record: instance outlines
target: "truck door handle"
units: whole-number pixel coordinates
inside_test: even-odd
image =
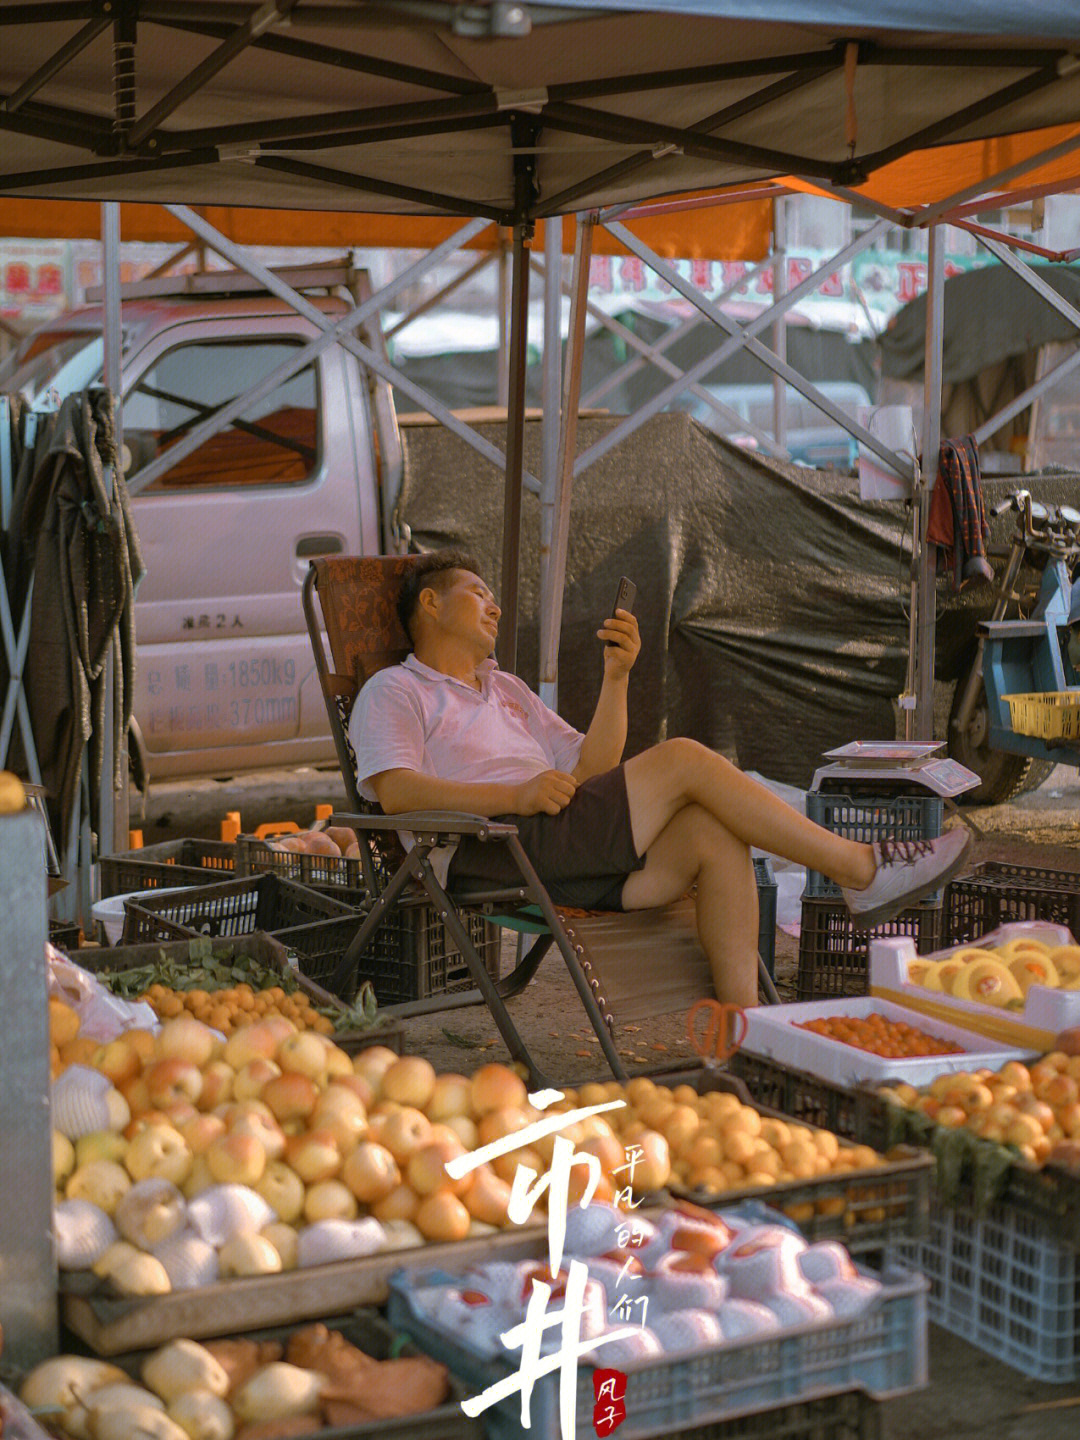
[[[334,553],[340,553],[343,548],[343,542],[340,536],[331,534],[306,536],[297,541],[296,554],[298,558],[307,558]]]

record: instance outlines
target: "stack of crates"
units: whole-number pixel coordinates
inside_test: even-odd
[[[838,886],[818,871],[809,870],[803,894],[796,999],[800,1002],[868,993],[868,946],[872,936],[912,936],[919,954],[932,951],[942,946],[944,933],[943,892],[939,890],[893,920],[870,931],[856,929]],[[807,817],[832,832],[863,843],[886,839],[901,841],[930,840],[942,834],[944,803],[940,796],[924,791],[894,789],[887,794],[888,778],[871,782],[824,780],[820,789],[807,793]]]

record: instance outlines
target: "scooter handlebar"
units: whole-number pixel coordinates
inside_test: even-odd
[[[1030,505],[1031,497],[1029,492],[1025,490],[1019,490],[990,508],[991,517],[997,517],[1011,510],[1023,511],[1026,505]]]

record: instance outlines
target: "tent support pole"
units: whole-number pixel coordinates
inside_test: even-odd
[[[497,272],[498,280],[498,339],[496,389],[496,403],[500,408],[507,409],[509,400],[509,347],[508,324],[510,295],[508,253],[502,229],[498,228]]]
[[[510,321],[509,387],[505,460],[504,527],[499,596],[502,613],[496,652],[500,666],[507,670],[515,671],[517,659],[522,495],[524,476],[524,437],[529,285],[531,273],[530,249],[534,228],[531,212],[537,198],[535,148],[540,132],[540,121],[528,112],[511,115],[510,130],[514,154],[514,205]]]
[[[571,284],[571,302],[567,354],[562,395],[557,477],[558,487],[555,504],[552,546],[548,570],[548,583],[542,594],[540,646],[541,695],[556,695],[571,502],[582,377],[586,311],[595,216],[578,216]]]
[[[516,669],[523,465],[529,274],[529,224],[520,221],[514,228],[511,297],[509,373],[506,450],[503,551],[499,587],[499,598],[502,611],[497,650],[500,667],[512,671]]]
[[[784,198],[776,198],[773,202],[773,247],[772,260],[773,300],[780,301],[787,290],[787,262],[786,211]],[[777,446],[786,450],[787,419],[786,414],[786,386],[780,375],[773,373],[774,440]],[[773,331],[773,348],[779,360],[787,363],[787,321],[785,312],[778,321]]]
[[[129,809],[126,746],[123,738],[117,735],[117,707],[116,676],[119,640],[115,640],[106,661],[103,754],[98,817],[98,855],[107,855],[127,846]],[[101,207],[104,284],[104,357],[103,372],[106,387],[114,400],[117,452],[122,456],[121,357],[120,229],[120,205],[115,202],[104,202]],[[111,501],[112,479],[111,467],[105,467],[104,482]],[[118,786],[114,781],[118,769],[121,778]]]
[[[554,674],[548,679],[544,662],[543,639],[551,624],[551,577],[558,487],[561,357],[561,264],[563,223],[560,216],[545,220],[543,277],[544,291],[544,328],[542,373],[540,557],[540,622],[541,644],[540,693],[543,701],[554,709],[558,705]]]
[[[927,315],[925,345],[921,483],[918,489],[920,552],[918,583],[916,666],[917,685],[916,694],[915,739],[933,740],[934,724],[933,710],[936,626],[936,548],[927,541],[927,526],[941,436],[943,349],[944,231],[942,225],[931,225],[928,237]]]

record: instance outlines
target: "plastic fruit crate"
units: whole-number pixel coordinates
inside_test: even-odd
[[[778,886],[775,879],[771,862],[768,857],[755,857],[753,861],[759,908],[759,925],[758,948],[759,954],[771,976],[775,976],[775,944],[777,921],[777,906]]]
[[[48,923],[48,942],[58,949],[66,951],[80,948],[81,934],[81,928],[78,922],[69,922],[51,919]]]
[[[932,1321],[1035,1380],[1064,1383],[1080,1379],[1080,1251],[1063,1243],[1053,1227],[1010,1203],[993,1205],[981,1216],[967,1206],[935,1206],[928,1235],[916,1244],[901,1244],[890,1250],[890,1258],[919,1268],[930,1282],[929,1316]]]
[[[1039,1168],[1028,1164],[1014,1150],[965,1132],[939,1126],[922,1113],[888,1101],[872,1087],[862,1087],[855,1093],[857,1137],[879,1151],[899,1142],[930,1148],[935,1158],[934,1190],[941,1202],[966,1206],[981,1216],[990,1203],[1006,1203],[1052,1230],[1061,1244],[1080,1251],[1080,1173],[1050,1162]]]
[[[100,897],[106,898],[112,895],[161,887],[192,886],[216,883],[236,875],[236,847],[230,842],[196,839],[177,839],[103,857],[99,861]]]
[[[835,791],[810,791],[806,797],[806,811],[808,818],[830,831],[855,841],[866,843],[886,839],[901,841],[931,840],[941,835],[945,804],[941,797],[923,792],[885,794],[866,792],[858,785]],[[804,897],[841,899],[840,888],[820,872],[808,870]],[[939,901],[942,893],[938,890],[930,899]]]
[[[1022,693],[1006,694],[1001,697],[1009,706],[1011,728],[1018,734],[1046,739],[1080,739],[1080,692],[1073,691],[1069,693]]]
[[[408,895],[392,906],[364,949],[343,998],[350,1001],[356,988],[366,980],[372,985],[380,1007],[469,990],[475,986],[471,972],[442,919],[424,895]],[[344,953],[359,928],[361,920],[337,923],[339,946],[335,953],[315,954],[302,948],[318,936],[293,934],[287,940],[291,947],[298,940],[296,948],[302,972],[328,988]],[[460,916],[492,980],[500,978],[501,930],[486,918],[489,909],[462,911]]]
[[[156,896],[148,895],[126,902],[123,943],[142,943],[201,935],[226,937],[247,934],[259,929],[283,939],[294,929],[316,921],[357,917],[356,907],[268,873]]]
[[[246,962],[290,976],[314,1005],[329,1012],[340,1012],[344,1010],[341,1000],[290,966],[286,948],[274,938],[260,931],[241,936],[211,939],[202,937],[145,944],[110,947],[86,947],[79,953],[79,963],[83,968],[100,975],[158,965],[169,960],[176,966],[199,965],[208,959],[227,964],[242,972]],[[402,1024],[377,1017],[377,1023],[365,1029],[337,1030],[327,1038],[349,1053],[355,1053],[371,1045],[384,1045],[400,1054],[404,1048]]]
[[[860,1316],[799,1327],[776,1335],[765,1333],[693,1353],[618,1364],[627,1376],[625,1395],[626,1418],[616,1433],[625,1440],[684,1434],[699,1437],[710,1434],[705,1426],[750,1412],[768,1411],[778,1400],[806,1400],[859,1388],[876,1399],[903,1394],[927,1384],[925,1280],[896,1267],[882,1276],[883,1290],[872,1306]],[[519,1352],[510,1350],[505,1358],[482,1356],[415,1309],[413,1295],[415,1287],[454,1282],[448,1273],[399,1272],[390,1278],[389,1323],[410,1336],[423,1351],[446,1364],[473,1395],[512,1375],[518,1368]],[[531,1395],[530,1434],[536,1440],[561,1440],[558,1369],[538,1379]],[[521,1440],[521,1395],[515,1393],[482,1413],[488,1440]],[[581,1361],[577,1377],[576,1427],[578,1435],[590,1434],[594,1409],[592,1367]],[[761,1437],[775,1433],[765,1428],[748,1432]],[[605,1367],[602,1348],[598,1353],[598,1366]]]
[[[856,928],[849,912],[842,901],[808,898],[803,896],[795,999],[802,1001],[867,994],[869,987],[868,951],[870,938],[886,936],[911,936],[919,954],[939,949],[943,943],[944,913],[941,903],[926,901],[902,913],[892,921],[868,931]]]
[[[331,888],[342,887],[357,890],[365,890],[365,882],[360,858],[327,856],[277,850],[265,840],[254,836],[240,835],[236,840],[237,874],[245,876],[260,873],[273,873],[282,878],[318,887]]]
[[[1076,936],[1080,936],[1080,872],[1038,868],[997,861],[985,861],[953,880],[948,887],[944,943],[948,945],[975,942],[1007,922],[1038,920],[1064,925]]]
[[[482,1432],[480,1422],[465,1415],[460,1406],[467,1393],[463,1385],[452,1374],[448,1376],[449,1392],[441,1405],[431,1410],[400,1416],[393,1416],[302,1432],[326,1440],[408,1440],[481,1440]],[[340,1333],[346,1341],[378,1361],[414,1356],[420,1352],[387,1324],[375,1310],[365,1308],[328,1318],[324,1322],[328,1330]],[[291,1335],[308,1325],[295,1323],[248,1331],[238,1338],[284,1345]],[[138,1380],[150,1350],[128,1351],[110,1357],[110,1361]],[[132,1427],[132,1439],[139,1432]],[[238,1420],[237,1433],[243,1428]]]
[[[757,1412],[669,1432],[673,1440],[882,1440],[882,1405],[859,1391],[849,1391],[842,1394],[777,1406]]]
[[[729,1062],[732,1073],[744,1083],[755,1102],[803,1123],[828,1129],[841,1136],[868,1144],[882,1152],[889,1148],[885,1140],[884,1120],[871,1129],[868,1124],[868,1102],[876,1101],[884,1117],[885,1102],[867,1087],[845,1087],[766,1057],[739,1050]]]
[[[902,1145],[892,1147],[887,1161],[870,1167],[817,1176],[808,1180],[790,1180],[718,1194],[668,1183],[667,1190],[711,1210],[726,1209],[745,1200],[756,1200],[780,1210],[794,1222],[808,1241],[841,1240],[853,1254],[880,1253],[890,1239],[914,1239],[925,1233],[934,1163],[925,1151]],[[753,1105],[763,1116],[790,1121],[792,1114],[773,1108],[751,1092],[740,1079],[724,1071],[710,1072],[701,1069],[652,1076],[655,1083],[672,1086],[689,1083],[699,1094],[716,1089],[734,1094],[745,1104]],[[858,1134],[852,1138],[866,1144]],[[885,1145],[874,1145],[882,1153]]]

